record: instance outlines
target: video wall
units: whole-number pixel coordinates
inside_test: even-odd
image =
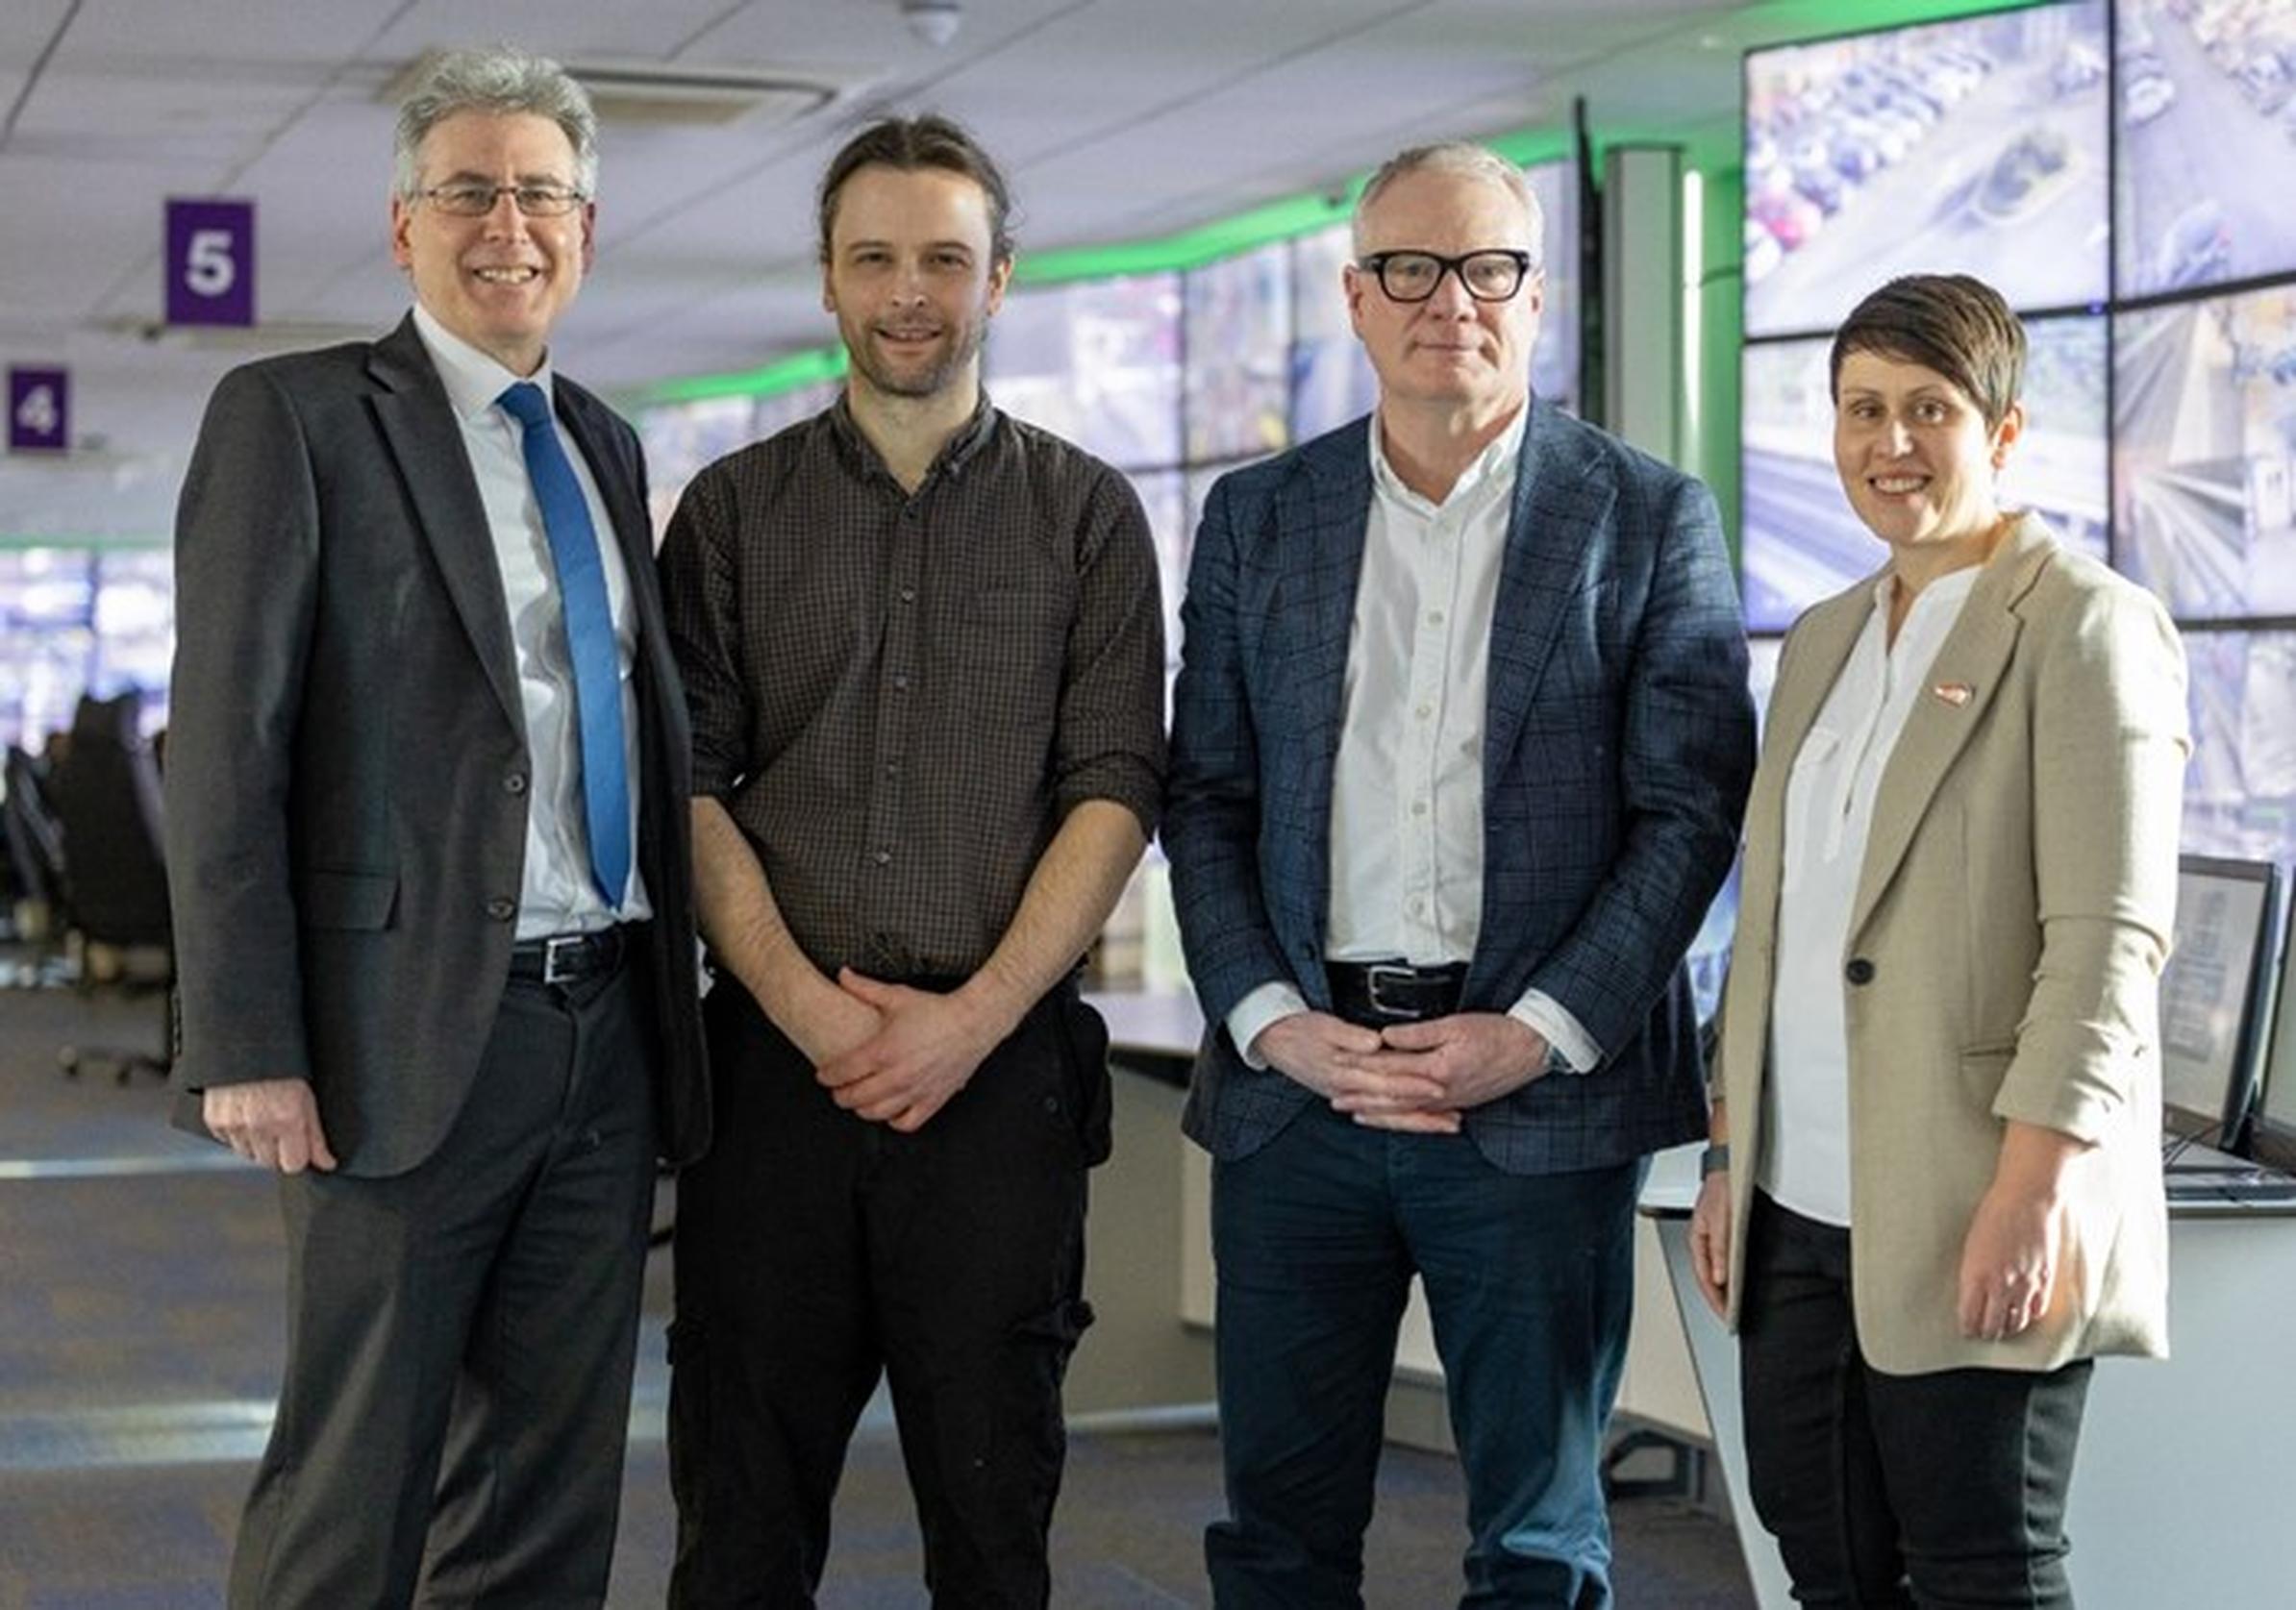
[[[2098,555],[2160,596],[2184,630],[2196,749],[2188,775],[2184,846],[2195,853],[2296,862],[2296,0],[2062,0],[1984,16],[1754,52],[1745,59],[1746,176],[1741,533],[1749,627],[1779,633],[1803,608],[1879,568],[1885,553],[1850,513],[1833,466],[1826,357],[1832,328],[1863,294],[1899,272],[1967,271],[1998,286],[2024,317],[2031,340],[2027,435],[2003,483],[2009,500],[2042,511],[2069,543]]]
[[[0,743],[37,749],[48,733],[68,729],[82,691],[107,696],[132,685],[151,690],[141,711],[147,732],[165,723],[165,687],[173,652],[172,556],[166,549],[29,548],[0,551]]]
[[[1015,288],[992,323],[985,357],[985,384],[997,407],[1076,442],[1124,472],[1139,493],[1157,541],[1163,590],[1168,662],[1176,671],[1180,648],[1179,609],[1195,526],[1213,481],[1228,471],[1331,430],[1370,410],[1375,379],[1351,328],[1342,290],[1342,268],[1353,257],[1349,225],[1342,221],[1185,269]],[[713,458],[813,414],[834,402],[838,383],[822,381],[765,395],[660,406],[641,414],[658,529],[666,522],[685,483]],[[1545,305],[1532,362],[1534,391],[1574,412],[1579,405],[1581,295],[1577,259],[1578,193],[1575,164],[1555,161],[1525,168],[1545,216]]]

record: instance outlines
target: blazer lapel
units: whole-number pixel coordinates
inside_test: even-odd
[[[1881,778],[1849,932],[1856,935],[1886,891],[1942,780],[1997,694],[2022,627],[2015,607],[2056,548],[2044,524],[2030,515],[2018,525],[1979,578],[1926,677],[1924,694],[1917,699]]]
[[[1794,762],[1820,710],[1871,617],[1873,577],[1852,590],[1812,607],[1793,629],[1766,713],[1762,754],[1745,816],[1745,847],[1740,930],[1773,931],[1784,859],[1784,798]]]
[[[1577,437],[1575,425],[1535,398],[1514,484],[1489,647],[1485,764],[1486,778],[1503,775],[1571,597],[1579,590],[1584,577],[1601,568],[1617,487],[1609,477],[1595,473],[1599,461]]]
[[[1278,638],[1297,650],[1298,678],[1291,690],[1300,711],[1305,768],[1298,781],[1319,850],[1306,860],[1312,886],[1304,891],[1304,908],[1313,912],[1320,942],[1329,908],[1329,822],[1337,747],[1343,722],[1346,668],[1372,493],[1367,429],[1376,427],[1376,415],[1364,430],[1339,432],[1306,458],[1308,473],[1285,485],[1276,516],[1277,530],[1287,534],[1280,546],[1283,598],[1289,620]]]
[[[525,728],[508,611],[487,518],[454,411],[410,316],[373,349],[369,368],[383,388],[373,408],[446,587],[504,712],[523,740]]]

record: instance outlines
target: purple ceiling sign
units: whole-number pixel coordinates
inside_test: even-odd
[[[170,199],[166,204],[166,322],[172,326],[252,326],[255,322],[255,224],[253,201]]]
[[[8,446],[10,451],[62,452],[69,445],[69,372],[63,367],[11,366],[8,371]]]

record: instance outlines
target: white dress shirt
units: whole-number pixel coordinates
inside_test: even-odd
[[[1527,406],[1462,473],[1439,505],[1413,492],[1386,461],[1377,418],[1368,435],[1373,486],[1342,691],[1342,721],[1331,802],[1327,959],[1356,963],[1402,958],[1415,966],[1441,966],[1472,959],[1482,918],[1485,825],[1483,736],[1487,708],[1489,645],[1512,508],[1512,495],[1530,410]],[[1598,1062],[1600,1051],[1562,1005],[1533,989],[1510,1009],[1582,1072]],[[1287,979],[1259,985],[1229,1012],[1232,1040],[1255,1067],[1252,1040],[1273,1021],[1309,1008],[1298,989]]]
[[[1928,677],[1939,648],[1956,622],[1983,567],[1969,566],[1930,582],[1914,599],[1892,646],[1886,624],[1897,583],[1887,575],[1874,586],[1874,609],[1796,755],[1787,784],[1771,1023],[1771,1059],[1758,1182],[1774,1201],[1804,1217],[1845,1227],[1850,1222],[1848,1049],[1842,978],[1850,920],[1862,869],[1879,784],[1909,713],[1921,699],[1933,696]]]
[[[496,403],[506,389],[523,378],[555,397],[548,360],[533,376],[517,377],[491,357],[453,334],[418,305],[413,315],[417,331],[438,372],[460,428],[486,513],[512,627],[531,769],[525,850],[516,934],[521,939],[593,929],[652,915],[636,861],[635,837],[639,808],[638,718],[632,674],[636,628],[627,573],[608,512],[583,453],[554,415],[554,425],[580,485],[596,533],[617,640],[633,837],[628,886],[618,914],[600,898],[592,879],[580,771],[573,675],[544,520],[525,465],[522,426]]]

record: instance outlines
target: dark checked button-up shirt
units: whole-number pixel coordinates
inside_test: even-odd
[[[910,495],[889,473],[840,403],[823,414],[718,460],[689,483],[672,520],[661,557],[664,598],[693,721],[695,793],[722,800],[756,850],[790,931],[815,964],[895,978],[969,976],[1003,937],[1037,860],[1068,809],[1089,798],[1118,802],[1154,831],[1163,769],[1161,622],[1155,552],[1137,497],[1118,473],[1067,442],[998,412],[986,400]]]

